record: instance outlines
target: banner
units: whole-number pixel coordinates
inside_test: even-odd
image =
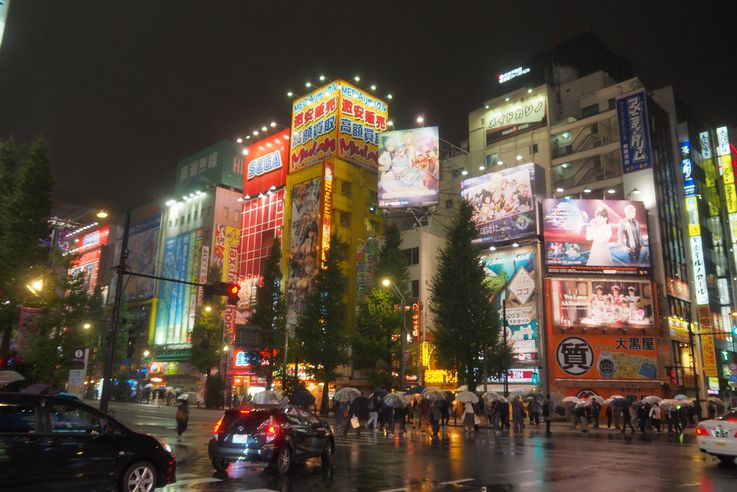
[[[317,271],[319,228],[318,224],[320,213],[322,176],[295,185],[291,191],[290,246],[288,256],[288,268],[286,296],[288,310],[287,319],[289,325],[295,325],[298,315],[303,309],[307,292]]]
[[[626,174],[652,167],[652,152],[650,142],[650,134],[647,109],[646,94],[644,90],[618,97],[616,102],[620,141],[620,145],[623,173]]]
[[[609,379],[616,380],[649,380],[657,378],[657,340],[655,336],[629,335],[572,335],[553,333],[549,341],[553,378]]]
[[[716,355],[716,351],[713,332],[714,332],[711,320],[711,313],[708,306],[700,306],[698,310],[699,316],[699,335],[701,343],[702,356],[705,376],[710,377],[718,377],[718,371]]]
[[[387,132],[381,135],[379,142],[379,175],[378,192],[379,208],[419,207],[438,204],[439,198],[439,145],[438,126]]]
[[[499,315],[503,312],[501,304],[503,298],[506,305],[507,331],[507,338],[513,346],[515,360],[524,363],[532,363],[539,359],[538,344],[539,333],[537,299],[535,257],[535,247],[523,247],[504,251],[488,252],[481,257],[481,262],[487,276],[486,283],[495,293],[506,289],[505,296],[497,295]]]
[[[244,194],[253,197],[266,192],[273,186],[280,187],[285,184],[288,167],[289,151],[289,129],[284,130],[254,143],[244,149],[245,159],[245,168],[243,190]]]
[[[473,219],[479,231],[479,243],[501,242],[536,234],[535,180],[535,167],[532,162],[512,168],[490,173],[463,181],[461,185],[461,196],[473,206]]]
[[[128,260],[131,271],[151,275],[156,275],[156,262],[158,250],[158,239],[160,228],[161,214],[158,213],[143,221],[131,226],[129,242],[129,255]],[[154,294],[154,280],[149,278],[129,276],[124,294],[127,300],[135,300],[151,298]]]
[[[535,96],[519,102],[511,102],[497,108],[492,108],[484,115],[483,119],[486,125],[486,144],[489,145],[494,142],[514,134],[540,127],[545,126],[546,122],[546,96]]]
[[[326,161],[324,165],[323,174],[322,212],[321,242],[320,255],[321,261],[320,263],[322,268],[326,268],[327,255],[328,255],[330,248],[332,225],[333,197],[334,172],[332,162]]]
[[[544,237],[546,253],[546,267],[549,274],[562,273],[611,274],[624,273],[644,276],[649,275],[650,263],[649,239],[646,212],[643,203],[623,200],[591,200],[545,199],[543,203]]]
[[[154,341],[155,345],[182,345],[187,343],[193,322],[190,315],[191,286],[162,280],[159,287],[159,302],[157,306]],[[190,281],[193,277],[195,268],[199,268],[199,264],[195,257],[195,231],[190,231],[165,239],[163,248],[161,277],[185,281]]]
[[[653,297],[651,285],[648,281],[604,279],[552,279],[550,297],[553,326],[565,328],[591,327],[616,329],[621,328],[654,328]]]

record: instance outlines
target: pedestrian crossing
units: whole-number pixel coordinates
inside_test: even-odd
[[[390,435],[383,432],[376,432],[362,429],[360,436],[356,434],[355,430],[351,431],[345,436],[339,432],[335,435],[336,447],[351,447],[356,444],[374,445],[389,444],[393,446],[398,442],[429,443],[433,440],[430,433],[421,431],[416,429],[408,430],[404,435],[397,433]],[[437,438],[439,441],[450,440],[450,436],[446,433],[441,432]]]

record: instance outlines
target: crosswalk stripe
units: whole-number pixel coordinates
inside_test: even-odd
[[[197,478],[181,480],[177,480],[173,486],[192,485],[197,485],[207,483],[220,482],[223,480],[212,477],[206,477],[204,478]]]

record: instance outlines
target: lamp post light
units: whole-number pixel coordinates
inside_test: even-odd
[[[405,311],[406,307],[405,297],[397,287],[390,279],[386,278],[381,281],[383,286],[387,287],[391,286],[399,297],[401,302],[401,307],[402,321],[400,337],[400,344],[399,379],[400,377],[399,386],[399,390],[404,392],[406,380],[405,356],[406,334],[406,315]]]

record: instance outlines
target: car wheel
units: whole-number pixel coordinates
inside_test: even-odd
[[[734,461],[735,457],[733,456],[719,455],[715,456],[723,463],[731,464],[735,462]]]
[[[129,466],[123,476],[121,490],[124,492],[150,492],[154,490],[156,483],[156,471],[153,465],[148,462],[140,461]]]
[[[280,475],[284,475],[289,472],[292,465],[292,453],[290,448],[287,444],[283,444],[280,448],[276,458],[275,467],[276,473]]]
[[[221,458],[214,458],[211,460],[213,468],[217,471],[226,471],[229,464],[230,463],[226,460]]]
[[[324,449],[321,455],[321,463],[323,468],[326,468],[330,466],[332,462],[332,457],[334,450],[332,442],[328,441],[326,444]]]

